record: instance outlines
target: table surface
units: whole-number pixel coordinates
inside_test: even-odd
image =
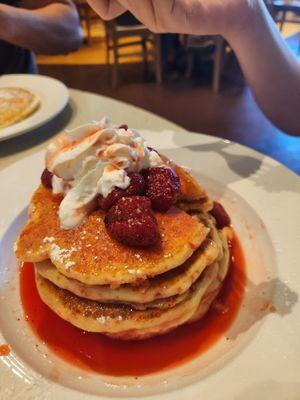
[[[46,148],[47,144],[52,140],[54,136],[66,128],[72,128],[91,121],[100,119],[105,115],[109,117],[115,122],[119,124],[125,123],[137,130],[144,129],[158,131],[170,130],[176,132],[183,132],[187,130],[167,120],[147,111],[107,97],[73,89],[69,89],[70,100],[68,105],[60,115],[45,125],[33,131],[5,141],[0,142],[0,171],[19,160]]]
[[[162,132],[166,130],[177,132],[186,132],[186,129],[168,120],[158,116],[150,112],[114,99],[100,95],[73,89],[69,89],[70,97],[69,103],[63,112],[57,117],[45,125],[33,131],[17,137],[0,142],[0,171],[17,161],[44,149],[53,138],[56,135],[66,128],[72,128],[91,121],[101,119],[105,114],[115,122],[119,124],[126,123],[130,126],[138,130],[150,130]],[[291,150],[289,143],[290,136],[284,135],[284,140],[281,144],[280,149],[280,154],[288,158]],[[265,155],[271,150],[270,143],[264,150]],[[297,173],[299,164],[291,167]]]

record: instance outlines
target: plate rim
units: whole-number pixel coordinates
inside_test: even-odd
[[[296,173],[272,158],[246,146],[238,144],[239,143],[231,142],[226,140],[226,142],[230,142],[234,145],[240,146],[248,150],[249,150],[255,154],[255,153],[261,157],[262,156],[264,160],[271,161],[275,166],[278,165],[289,173],[296,180],[298,177],[297,184],[300,189],[300,183],[298,175]],[[31,159],[40,156],[45,152],[43,150],[33,154],[18,161],[3,169],[0,173],[0,180],[1,182],[3,172],[8,170],[13,167],[18,163],[25,162],[25,163]],[[211,139],[212,141],[219,140],[225,140],[218,137],[212,137],[208,135],[195,133],[196,132],[189,132],[189,134],[196,135],[201,142],[201,136],[207,139]],[[85,395],[84,399],[85,398],[93,398],[93,396]],[[181,132],[175,132],[173,134],[177,135]],[[2,238],[1,231],[0,233],[0,241]],[[6,229],[10,225],[6,223]],[[186,132],[182,132],[182,134],[186,135]],[[180,146],[174,148],[180,149]],[[177,392],[172,392],[168,393],[178,393]],[[1,389],[0,392],[1,394]]]

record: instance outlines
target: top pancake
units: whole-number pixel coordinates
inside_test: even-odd
[[[16,255],[21,261],[38,262],[43,261],[49,258],[59,271],[66,276],[87,284],[109,285],[117,287],[122,284],[129,283],[136,283],[140,281],[168,271],[184,263],[202,243],[210,230],[203,223],[199,222],[184,212],[174,207],[166,213],[155,213],[162,239],[160,245],[146,249],[135,248],[123,245],[110,237],[107,232],[103,221],[105,214],[99,210],[91,213],[81,225],[71,230],[63,230],[60,226],[58,215],[58,209],[62,196],[54,196],[50,190],[40,186],[34,194],[30,204],[29,221],[21,233],[16,245]]]
[[[31,114],[39,107],[40,101],[37,95],[26,89],[15,87],[8,87],[6,88],[0,88],[0,129],[13,124],[24,119]]]

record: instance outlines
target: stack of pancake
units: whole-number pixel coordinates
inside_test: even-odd
[[[114,240],[107,233],[104,222],[105,213],[100,210],[93,211],[80,226],[70,230],[62,230],[57,213],[62,197],[53,195],[51,190],[40,186],[32,197],[29,212],[29,219],[16,244],[16,255],[22,261],[35,262],[37,288],[42,299],[55,313],[72,324],[84,330],[92,332],[100,332],[115,338],[126,339],[141,339],[161,334],[187,322],[195,321],[204,315],[219,292],[228,270],[229,260],[228,240],[229,227],[218,231],[214,218],[208,213],[213,204],[204,191],[186,171],[165,159],[166,163],[174,169],[180,178],[181,190],[176,207],[172,207],[167,213],[155,213],[161,235],[161,243],[157,246],[145,249],[129,247]]]

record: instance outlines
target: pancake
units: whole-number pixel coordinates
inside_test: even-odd
[[[160,154],[162,159],[166,165],[173,169],[178,176],[180,180],[180,189],[178,199],[178,201],[187,201],[192,202],[207,197],[206,192],[198,183],[194,177],[183,167],[177,165],[174,161],[170,160],[164,155]]]
[[[220,261],[220,272],[219,270],[220,279],[223,280],[226,276],[228,269],[230,253],[228,243],[228,241],[232,239],[233,232],[231,227],[226,227],[220,230],[216,228],[216,222],[214,218],[211,214],[204,212],[197,212],[191,214],[206,226],[209,230],[208,238],[212,239],[217,246],[219,250],[219,254],[216,261]]]
[[[106,302],[147,303],[153,302],[158,299],[172,297],[185,293],[198,278],[207,266],[212,264],[219,255],[219,248],[212,239],[206,239],[200,247],[183,265],[161,275],[158,275],[139,286],[127,285],[123,285],[118,288],[113,289],[109,286],[99,285],[86,285],[73,279],[69,279],[59,272],[53,264],[48,260],[35,264],[37,272],[42,276],[60,288],[68,290],[78,296],[97,301]],[[137,303],[134,307],[137,308]]]
[[[160,298],[149,302],[142,303],[123,301],[122,302],[110,300],[111,301],[101,301],[102,303],[113,304],[120,304],[127,305],[136,310],[143,310],[151,308],[156,309],[154,308],[161,309],[166,309],[172,307],[185,300],[189,295],[189,288],[186,292],[176,295],[164,298]],[[38,272],[37,264],[35,264],[35,269],[38,274],[44,278],[44,276]],[[90,299],[82,294],[78,296],[83,298]],[[55,285],[55,286],[62,289],[62,287]],[[50,279],[49,282],[53,283]],[[69,278],[63,278],[67,280]]]
[[[221,284],[217,281],[214,286],[215,286],[215,288],[212,292],[209,287],[207,291],[199,304],[197,309],[193,315],[189,320],[188,323],[192,323],[197,321],[204,317],[205,313],[206,314],[213,302],[217,297],[219,293],[221,288]]]
[[[230,262],[230,253],[228,244],[228,240],[231,238],[232,232],[230,228],[225,228],[221,231],[219,231],[219,236],[221,240],[222,244],[223,251],[223,255],[221,259],[219,259],[219,271],[218,276],[221,281],[223,281],[227,275]]]
[[[160,242],[147,248],[138,247],[141,243],[134,241],[135,247],[123,244],[110,236],[105,225],[107,215],[98,204],[98,196],[116,187],[126,187],[127,171],[138,171],[144,176],[143,169],[152,165],[163,166],[156,152],[147,150],[142,139],[134,138],[128,127],[106,131],[102,130],[108,124],[104,121],[99,124],[96,136],[90,135],[90,131],[85,131],[85,126],[65,134],[48,148],[46,167],[41,180],[44,186],[40,186],[33,195],[29,208],[29,218],[16,243],[15,254],[21,261],[35,262],[36,284],[40,297],[57,315],[80,329],[126,340],[147,338],[167,332],[183,324],[197,320],[205,314],[218,294],[228,271],[230,258],[227,239],[231,229],[218,230],[214,218],[208,213],[214,205],[206,192],[188,172],[162,155],[163,163],[174,170],[180,181],[179,194],[175,189],[175,178],[170,176],[165,189],[159,179],[154,189],[164,198],[169,199],[174,195],[175,206],[164,212],[153,211],[160,236]],[[151,227],[139,219],[119,210],[110,210],[118,217],[128,218],[120,228],[125,235],[136,229],[138,238],[152,234]],[[151,185],[140,176],[140,183],[133,182],[132,190],[150,195]],[[140,216],[145,212],[137,206],[136,214]],[[64,204],[60,207],[64,195],[66,195]],[[52,179],[54,173],[60,175]],[[118,196],[118,191],[111,196]]]
[[[202,188],[193,176],[184,168],[179,166],[171,160],[169,160],[166,156],[160,155],[164,162],[171,168],[175,171],[178,176],[180,180],[180,189],[176,206],[184,211],[189,212],[207,212],[213,209],[213,202],[207,194],[204,188]]]
[[[131,339],[141,339],[147,337],[164,333],[190,320],[198,310],[202,299],[213,281],[215,280],[218,273],[218,264],[212,264],[205,271],[202,277],[192,286],[186,299],[173,307],[166,309],[157,309],[135,310],[131,307],[121,304],[113,304],[101,303],[81,298],[64,289],[59,288],[38,274],[36,274],[36,280],[38,291],[42,300],[58,315],[72,324],[86,331],[103,333],[115,337],[128,340]]]
[[[211,199],[206,195],[204,195],[204,196],[195,200],[182,199],[177,201],[176,206],[182,210],[188,213],[203,212],[207,212],[211,211],[213,207],[213,203]]]
[[[147,249],[135,248],[123,245],[110,237],[105,227],[104,220],[105,214],[100,210],[92,212],[79,227],[64,231],[60,226],[58,215],[58,208],[61,201],[61,196],[54,196],[50,190],[40,186],[34,194],[29,208],[29,221],[18,238],[15,249],[16,255],[21,261],[40,262],[49,259],[63,275],[89,285],[110,285],[114,288],[127,283],[133,284],[163,273],[183,264],[203,242],[209,232],[209,228],[183,211],[173,207],[166,213],[155,213],[161,235],[161,244]]]
[[[0,129],[11,125],[24,119],[36,111],[40,104],[40,100],[38,96],[34,93],[27,89],[20,88],[16,87],[6,87],[4,88],[0,88]]]

